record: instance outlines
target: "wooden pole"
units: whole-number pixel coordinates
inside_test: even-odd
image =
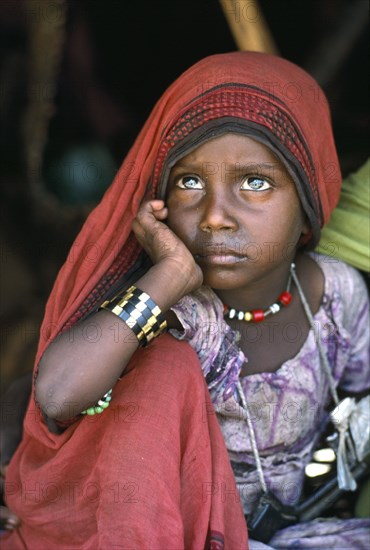
[[[246,51],[258,51],[278,55],[278,49],[263,16],[261,8],[256,0],[219,0],[237,46],[239,50]]]

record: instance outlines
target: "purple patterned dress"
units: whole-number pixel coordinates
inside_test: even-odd
[[[287,361],[275,372],[256,373],[240,379],[250,411],[267,486],[283,503],[294,505],[299,499],[303,485],[305,466],[309,463],[316,444],[329,419],[324,409],[330,400],[328,382],[322,367],[312,328],[303,346],[295,357]],[[176,338],[188,340],[197,353],[206,379],[233,467],[245,514],[250,512],[261,494],[261,490],[244,415],[239,403],[236,387],[241,368],[246,360],[237,343],[237,337],[224,320],[222,303],[210,288],[202,287],[194,293],[185,297],[173,308],[185,331],[171,331]],[[315,254],[311,255],[320,266],[325,276],[325,289],[321,307],[314,317],[337,386],[349,392],[361,392],[370,386],[369,333],[369,305],[367,289],[359,273],[349,266],[333,258]],[[276,533],[268,546],[256,541],[250,541],[250,549],[277,548],[281,549],[294,548],[370,548],[370,519],[339,519],[318,519],[283,529]]]

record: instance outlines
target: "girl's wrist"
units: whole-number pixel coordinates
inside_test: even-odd
[[[152,266],[149,271],[136,282],[135,286],[146,292],[159,307],[164,314],[185,295],[189,293],[192,289],[189,284],[189,279],[181,268],[169,263],[163,262]]]

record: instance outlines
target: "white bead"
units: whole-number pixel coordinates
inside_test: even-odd
[[[273,314],[277,313],[281,309],[279,304],[275,303],[271,305],[269,309],[270,309],[271,313]]]
[[[229,319],[233,319],[236,315],[236,310],[233,308],[231,308],[229,312]]]
[[[244,319],[244,313],[241,311],[239,311],[238,314],[238,320],[240,320],[240,321]]]

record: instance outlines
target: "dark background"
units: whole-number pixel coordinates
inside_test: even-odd
[[[97,1],[72,1],[70,26],[81,16],[85,16],[89,29],[99,82],[121,102],[127,117],[126,133],[122,138],[127,146],[131,143],[156,101],[171,82],[192,64],[205,56],[236,49],[235,44],[218,0],[189,0],[185,1],[145,0],[137,3],[112,0],[107,2]],[[368,96],[368,26],[364,17],[364,26],[358,25],[358,35],[349,42],[348,29],[360,6],[368,5],[367,0],[309,0],[305,2],[296,2],[292,0],[266,0],[259,3],[260,8],[274,38],[281,55],[307,69],[315,75],[328,68],[322,82],[332,107],[334,128],[343,168],[346,173],[365,159],[367,149],[365,141],[368,124],[367,100]],[[116,148],[117,159],[121,159],[124,153],[123,148]],[[328,55],[328,48],[336,69],[326,62]],[[86,125],[79,128],[80,133],[88,131]]]

